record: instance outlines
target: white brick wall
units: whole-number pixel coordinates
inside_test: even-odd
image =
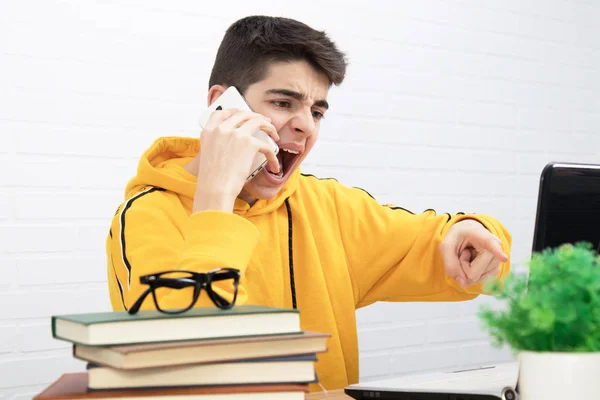
[[[191,1],[126,0],[97,2],[69,0],[4,0],[0,5],[0,303],[0,400],[27,400],[63,372],[83,369],[83,363],[71,359],[68,344],[50,339],[49,316],[61,313],[108,310],[103,247],[108,222],[121,198],[123,187],[135,171],[136,160],[153,139],[162,135],[197,135],[197,117],[204,104],[208,76],[218,43],[227,26],[241,16],[258,13],[292,16],[328,32],[349,55],[351,63],[346,83],[330,92],[331,111],[324,122],[321,139],[303,170],[337,178],[344,183],[363,187],[384,202],[393,202],[418,212],[431,207],[441,212],[474,211],[497,215],[513,233],[515,263],[526,260],[530,252],[539,173],[548,160],[600,162],[600,19],[600,7],[594,1],[574,0],[453,0],[252,2],[234,1],[225,8]],[[495,300],[486,298],[466,303],[434,303],[378,304],[358,311],[362,380],[442,368],[465,367],[510,359],[510,352],[492,349],[475,316],[480,305]]]

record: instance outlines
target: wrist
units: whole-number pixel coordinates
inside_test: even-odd
[[[195,213],[203,211],[216,211],[233,212],[233,209],[235,200],[235,196],[227,193],[219,192],[211,192],[203,190],[200,186],[198,186],[194,198],[192,213]]]
[[[487,229],[485,225],[483,224],[477,219],[473,217],[464,217],[459,221],[454,224],[455,225],[466,226],[483,227]]]

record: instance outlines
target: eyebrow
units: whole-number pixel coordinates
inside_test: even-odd
[[[275,95],[280,95],[293,98],[299,101],[304,101],[308,97],[304,94],[293,90],[285,89],[270,89],[265,93]],[[314,106],[322,107],[329,110],[329,105],[326,100],[322,99],[323,100],[318,100],[314,102]]]

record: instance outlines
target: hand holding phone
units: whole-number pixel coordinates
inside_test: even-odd
[[[247,105],[241,110],[235,106],[242,105],[232,103],[231,99],[237,96],[243,100],[235,88],[228,88],[230,96],[222,99],[227,91],[222,94],[203,114],[200,121],[202,127],[198,177],[198,188],[201,192],[203,197],[212,204],[226,204],[231,206],[247,181],[257,174],[268,163],[270,170],[275,172],[279,171],[280,166],[276,156],[278,149],[276,142],[279,138],[275,128],[266,117],[251,111]]]
[[[253,112],[243,97],[235,87],[230,86],[204,111],[199,120],[199,125],[204,129],[208,121],[213,112],[221,110],[236,109],[242,111],[246,111]],[[271,157],[270,152],[262,152],[258,151],[253,161],[247,177],[246,182],[250,180],[260,172],[267,164]],[[259,129],[252,133],[252,136],[267,145],[270,149],[273,156],[277,155],[279,148],[273,135]],[[274,165],[271,165],[271,170],[274,170]]]

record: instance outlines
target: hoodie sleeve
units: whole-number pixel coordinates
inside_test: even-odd
[[[509,255],[511,236],[505,227],[492,217],[482,214],[438,214],[433,210],[428,210],[420,214],[415,214],[403,208],[380,204],[365,191],[357,188],[349,188],[338,184],[334,188],[340,231],[351,271],[357,307],[362,307],[378,301],[455,301],[472,299],[483,293],[483,283],[463,288],[446,274],[439,246],[451,226],[464,219],[474,219],[480,222],[492,233],[501,239],[504,252]],[[510,259],[501,265],[500,277],[504,277],[510,272]]]
[[[111,303],[114,310],[127,310],[149,286],[140,284],[140,276],[170,270],[184,270],[198,272],[206,272],[216,268],[225,267],[240,269],[242,276],[238,290],[237,304],[243,304],[247,297],[243,282],[243,274],[258,242],[259,232],[252,223],[241,217],[231,213],[212,211],[200,212],[184,217],[184,223],[176,225],[169,211],[175,209],[171,203],[180,200],[156,189],[149,189],[134,196],[121,205],[113,218],[107,242],[108,281]],[[177,308],[186,306],[191,302],[192,288],[182,289],[160,290],[160,308]],[[213,304],[203,290],[196,305],[200,306]],[[231,290],[221,286],[216,288],[223,297],[231,299],[232,295]],[[143,302],[142,309],[155,308],[151,295]]]

